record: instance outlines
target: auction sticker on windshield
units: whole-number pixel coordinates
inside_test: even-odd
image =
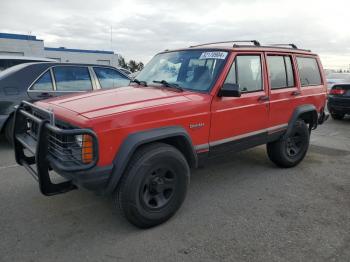
[[[227,52],[215,51],[213,52],[203,52],[200,57],[199,59],[225,59],[227,55]]]

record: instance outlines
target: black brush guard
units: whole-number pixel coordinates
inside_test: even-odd
[[[56,184],[52,183],[49,172],[53,169],[59,173],[59,171],[70,172],[87,170],[95,166],[98,160],[98,150],[97,138],[94,132],[89,129],[64,129],[60,128],[55,125],[55,118],[53,112],[47,110],[25,101],[23,101],[17,108],[15,112],[15,118],[13,132],[13,139],[16,162],[20,165],[24,166],[29,173],[38,181],[41,193],[48,196],[64,193],[77,188],[71,181],[67,181]],[[88,135],[92,137],[93,153],[92,161],[88,164],[66,164],[61,162],[50,154],[49,149],[49,134],[60,136],[67,136]],[[34,135],[30,133],[29,123],[37,125],[37,131]],[[33,113],[40,113],[40,117]]]

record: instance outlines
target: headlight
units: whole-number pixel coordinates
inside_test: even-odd
[[[83,135],[76,135],[75,138],[75,140],[78,146],[81,147],[82,147],[83,143]]]
[[[89,135],[76,135],[75,138],[75,140],[77,144],[81,149],[81,159],[82,163],[87,164],[91,163],[93,160],[94,155],[93,146],[93,140],[91,136]]]

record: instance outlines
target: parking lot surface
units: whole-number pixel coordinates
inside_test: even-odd
[[[113,198],[97,196],[88,191],[78,190],[65,194],[52,197],[45,197],[39,193],[38,185],[24,169],[15,164],[12,149],[1,139],[0,144],[0,261],[202,261],[350,261],[350,117],[342,121],[330,120],[313,132],[309,151],[303,162],[297,167],[290,169],[279,169],[268,160],[264,146],[212,160],[204,167],[193,171],[187,197],[183,206],[171,220],[160,226],[147,230],[135,228],[123,219],[115,208]]]

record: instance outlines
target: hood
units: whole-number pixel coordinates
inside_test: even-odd
[[[183,95],[189,92],[178,92],[167,89],[163,89],[150,87],[139,87],[129,86],[115,89],[88,92],[83,94],[60,97],[44,101],[46,107],[51,105],[72,111],[87,118],[94,118],[128,111],[160,106],[162,105],[179,103],[191,100]]]

